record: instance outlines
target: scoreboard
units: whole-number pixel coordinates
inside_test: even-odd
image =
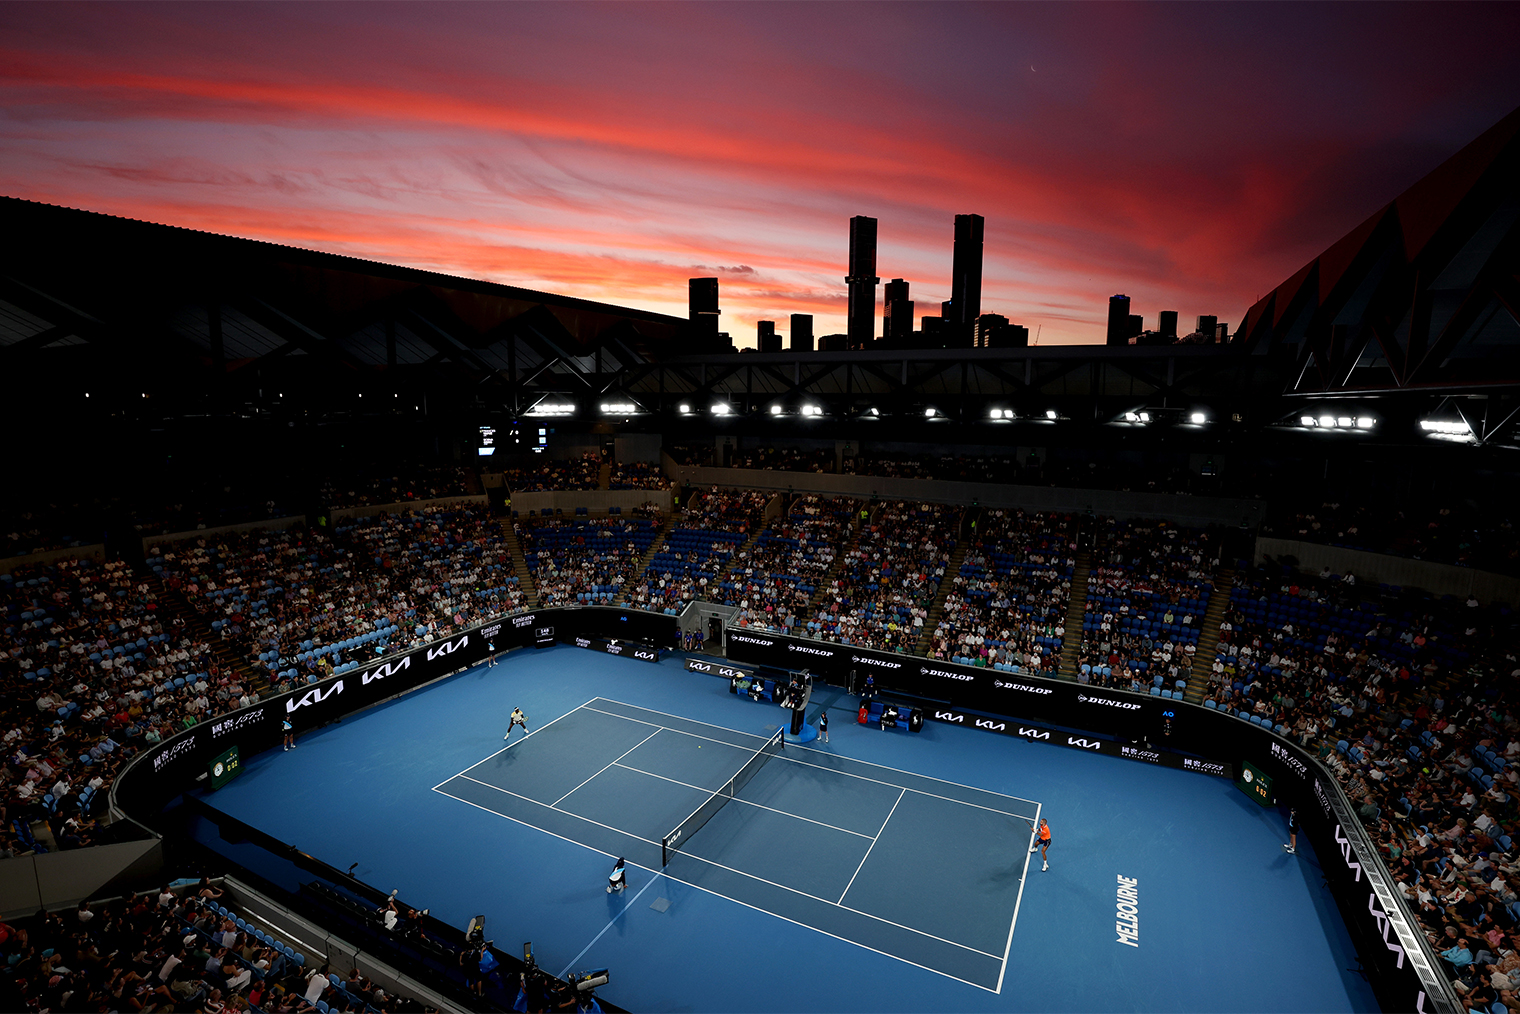
[[[219,789],[242,773],[239,749],[234,745],[211,761],[209,773],[212,790]]]
[[[1272,778],[1247,761],[1242,761],[1242,770],[1236,784],[1246,795],[1263,806],[1274,806],[1274,797],[1271,790]]]

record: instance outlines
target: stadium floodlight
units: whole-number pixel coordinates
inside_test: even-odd
[[[1333,428],[1337,425],[1335,417],[1326,414],[1318,417],[1318,426],[1325,428]]]
[[[1375,427],[1376,421],[1373,417],[1367,416],[1359,416],[1356,420],[1356,426],[1360,429],[1371,429]]]
[[[934,418],[937,414],[937,408],[929,407],[924,410],[924,418]]]
[[[1310,427],[1314,426],[1316,421],[1314,417],[1309,415],[1302,415],[1299,419],[1300,424],[1305,427]]]
[[[574,404],[549,403],[540,403],[529,410],[526,415],[534,417],[563,417],[573,415],[576,409]]]
[[[1354,420],[1348,416],[1341,416],[1337,418],[1336,422],[1339,427],[1346,428],[1350,428],[1354,426]]]
[[[822,407],[814,404],[803,405],[802,411],[804,416],[818,417],[824,413]]]
[[[1199,425],[1204,425],[1207,421],[1207,414],[1201,411],[1195,411],[1190,414],[1189,419],[1192,424]]]
[[[1143,424],[1148,424],[1151,420],[1151,414],[1145,411],[1140,411],[1138,415],[1139,422]]]
[[[779,404],[770,405],[769,413],[774,416],[783,414],[783,407]]]
[[[1455,421],[1432,419],[1425,419],[1420,422],[1421,429],[1426,432],[1446,436],[1471,436],[1471,429],[1467,422],[1459,420]]]
[[[1131,423],[1136,423],[1140,420],[1138,414],[1132,411],[1126,411],[1123,415],[1124,421]]]
[[[637,412],[637,406],[631,403],[625,402],[610,402],[601,404],[601,412],[608,414],[631,414]]]
[[[1058,419],[1059,417],[1058,411],[1052,408],[1046,410],[1045,415],[1046,418],[1053,421]]]
[[[869,410],[869,414],[874,417],[879,417],[880,414],[878,409],[875,407],[871,407]]]
[[[732,410],[730,406],[724,402],[719,402],[712,405],[712,412],[719,416],[726,416],[730,414]]]
[[[682,403],[678,406],[680,414],[689,414],[691,411],[691,406],[687,403]]]

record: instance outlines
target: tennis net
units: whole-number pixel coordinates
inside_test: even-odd
[[[695,811],[662,839],[662,867],[667,865],[683,844],[729,802],[755,775],[762,767],[782,751],[784,740],[784,729],[778,729],[768,742],[749,759],[730,780],[714,793]]]

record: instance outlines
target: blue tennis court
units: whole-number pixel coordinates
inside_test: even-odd
[[[1039,817],[1038,803],[798,746],[787,746],[676,852],[663,877],[994,993],[1000,989],[1029,861],[1030,823]],[[434,787],[446,796],[659,873],[662,838],[706,802],[767,745],[764,737],[597,697]]]
[[[512,653],[500,667],[477,667],[299,738],[299,749],[250,756],[240,779],[205,797],[212,805],[313,855],[460,927],[481,912],[498,946],[514,950],[528,940],[549,972],[611,967],[604,998],[641,1011],[974,1011],[986,1014],[1104,1011],[1357,1011],[1376,1007],[1310,848],[1288,857],[1281,813],[1259,807],[1228,781],[933,722],[916,734],[855,724],[855,699],[827,686],[816,693],[808,718],[829,709],[832,743],[784,748],[660,870],[660,840],[751,757],[787,713],[729,693],[728,681],[686,671],[679,654],[653,664],[565,647]],[[1139,946],[1116,940],[1116,877],[1139,883]],[[1039,814],[1056,829],[1049,873],[1029,854],[1027,818]],[[630,860],[627,892],[605,894],[611,857]],[[241,861],[257,848],[224,840],[210,827],[204,843]],[[514,706],[527,713],[532,736],[501,741]],[[1243,975],[1244,969],[1269,970],[1270,989]]]

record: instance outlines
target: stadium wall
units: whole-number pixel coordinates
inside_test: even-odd
[[[104,558],[104,544],[90,544],[33,553],[31,554],[0,559],[0,573],[12,573],[16,568],[29,565],[53,563],[59,560],[88,557],[99,560]]]
[[[721,487],[849,496],[864,499],[897,499],[1077,513],[1119,517],[1157,517],[1195,525],[1216,524],[1255,530],[1266,515],[1265,501],[1138,492],[995,484],[923,479],[677,465],[667,456],[666,471],[674,480],[700,487]]]
[[[1261,536],[1256,541],[1254,563],[1259,565],[1268,557],[1279,558],[1285,555],[1296,558],[1299,571],[1318,574],[1327,566],[1335,574],[1353,573],[1360,583],[1386,584],[1417,587],[1438,595],[1475,596],[1483,603],[1498,601],[1513,605],[1520,602],[1520,578],[1471,568],[1295,540]]]
[[[1047,741],[1040,728],[999,728],[999,718],[1027,719],[1120,742],[1121,755],[1138,762],[1161,763],[1163,753],[1204,760],[1193,767],[1211,775],[1206,761],[1225,761],[1238,771],[1245,761],[1271,776],[1277,801],[1295,807],[1381,1004],[1386,1011],[1457,1012],[1462,1008],[1334,776],[1296,743],[1232,715],[1183,702],[1038,677],[1028,677],[774,634],[740,630],[729,633],[729,656],[735,661],[810,672],[826,682],[843,685],[869,671],[883,690],[919,700],[934,719]],[[676,635],[676,617],[611,607],[565,607],[525,612],[502,618],[339,676],[305,685],[194,727],[139,753],[112,785],[111,811],[149,826],[169,803],[207,780],[210,763],[235,745],[244,757],[278,746],[286,715],[300,732],[325,725],[482,662],[488,638],[504,649],[574,638],[606,638],[671,647]],[[1099,749],[1084,736],[1077,748]]]

